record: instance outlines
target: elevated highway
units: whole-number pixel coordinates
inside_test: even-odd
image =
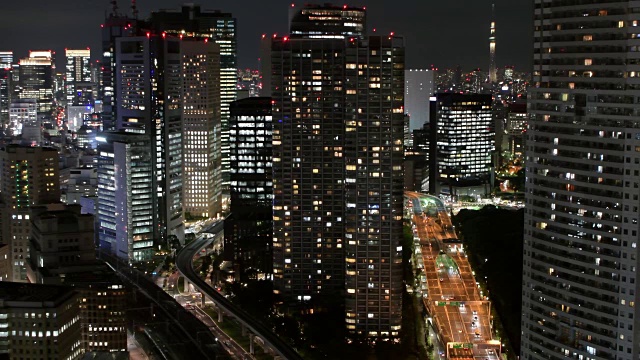
[[[193,265],[193,258],[204,248],[212,243],[216,237],[199,239],[194,241],[182,249],[178,253],[176,259],[176,266],[178,270],[195,289],[212,301],[218,309],[219,319],[220,321],[223,314],[234,317],[240,324],[252,334],[250,338],[253,347],[253,336],[259,337],[279,358],[289,360],[303,360],[293,347],[279,337],[268,327],[255,319],[249,314],[235,305],[204,281],[195,271]],[[208,229],[207,231],[214,234],[221,234],[224,228],[222,220]]]
[[[420,249],[419,254],[425,275],[421,279],[421,285],[425,307],[430,315],[442,346],[446,349],[446,358],[461,360],[498,360],[500,355],[501,342],[492,338],[491,305],[488,299],[482,295],[477,284],[462,243],[458,238],[444,203],[437,197],[415,192],[405,192],[405,217],[411,219],[415,246]]]

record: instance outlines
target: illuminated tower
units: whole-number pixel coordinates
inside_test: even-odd
[[[77,92],[81,86],[82,83],[87,83],[91,82],[91,76],[89,64],[90,60],[90,48],[77,50],[71,49],[65,49],[66,62],[65,73],[65,91],[67,102],[72,105],[77,96]]]
[[[497,74],[495,54],[496,50],[496,33],[495,10],[495,4],[492,4],[492,16],[490,28],[490,36],[489,40],[490,44],[490,54],[489,77],[489,82],[493,83],[497,82]]]

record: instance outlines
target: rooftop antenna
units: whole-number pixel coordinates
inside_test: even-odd
[[[136,0],[132,0],[131,3],[132,14],[134,19],[137,19],[138,17],[138,10],[136,4]]]
[[[118,14],[118,9],[117,0],[111,0],[112,12],[112,16],[117,16]]]

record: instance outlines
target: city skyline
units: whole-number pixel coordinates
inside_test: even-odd
[[[496,4],[497,66],[513,65],[521,71],[529,71],[531,67],[531,41],[523,41],[523,37],[531,38],[531,2],[502,0],[487,0],[465,3],[463,8],[454,2],[419,3],[412,0],[389,2],[381,0],[361,0],[348,5],[366,7],[370,22],[369,30],[383,34],[391,32],[405,36],[407,47],[407,68],[425,68],[431,65],[442,68],[460,66],[467,71],[477,67],[487,70],[489,65],[488,42],[492,3]],[[29,50],[51,49],[57,52],[57,65],[62,66],[65,48],[91,48],[94,61],[100,54],[100,25],[111,10],[110,2],[106,0],[87,2],[76,0],[60,0],[49,4],[33,0],[27,0],[22,2],[4,4],[0,24],[0,31],[14,34],[3,41],[4,50],[14,50],[16,58],[25,57]],[[214,3],[205,1],[197,2],[203,9],[220,10],[233,13],[238,20],[239,46],[239,68],[258,68],[260,35],[276,33],[282,35],[287,34],[287,11],[292,3],[299,7],[307,3],[322,3],[327,2],[322,0],[299,1],[279,0],[266,2],[253,0],[239,1],[224,0]],[[137,6],[140,18],[147,18],[151,12],[160,9],[178,10],[185,1],[175,0],[160,0],[156,1],[138,1]],[[119,12],[130,15],[131,11],[129,1],[119,0]],[[23,22],[24,9],[40,9],[33,13],[34,21]],[[38,19],[38,14],[48,15]],[[76,16],[80,11],[84,16]]]

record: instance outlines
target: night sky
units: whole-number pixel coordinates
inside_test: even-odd
[[[433,64],[440,68],[461,65],[464,71],[479,67],[486,69],[488,65],[488,39],[492,0],[355,0],[347,3],[354,6],[367,6],[369,31],[376,27],[378,33],[387,34],[392,31],[405,37],[407,51],[406,68],[424,68]],[[16,58],[25,56],[30,49],[51,49],[58,52],[58,65],[63,61],[64,48],[92,48],[92,57],[98,58],[101,38],[100,26],[110,5],[108,0],[21,0],[17,1],[3,1],[0,13],[0,50],[13,50]],[[239,35],[239,67],[258,67],[259,41],[261,34],[285,34],[287,27],[288,9],[292,0],[202,0],[194,2],[201,4],[203,9],[219,9],[225,12],[230,12],[238,19]],[[522,0],[494,0],[496,7],[497,29],[497,66],[514,65],[518,71],[529,71],[531,64],[531,37],[532,1]],[[137,0],[140,18],[146,18],[153,9],[178,9],[182,3],[190,1],[168,0]],[[130,13],[130,0],[119,0],[120,11]],[[324,3],[328,0],[292,1],[298,6],[307,3]]]

